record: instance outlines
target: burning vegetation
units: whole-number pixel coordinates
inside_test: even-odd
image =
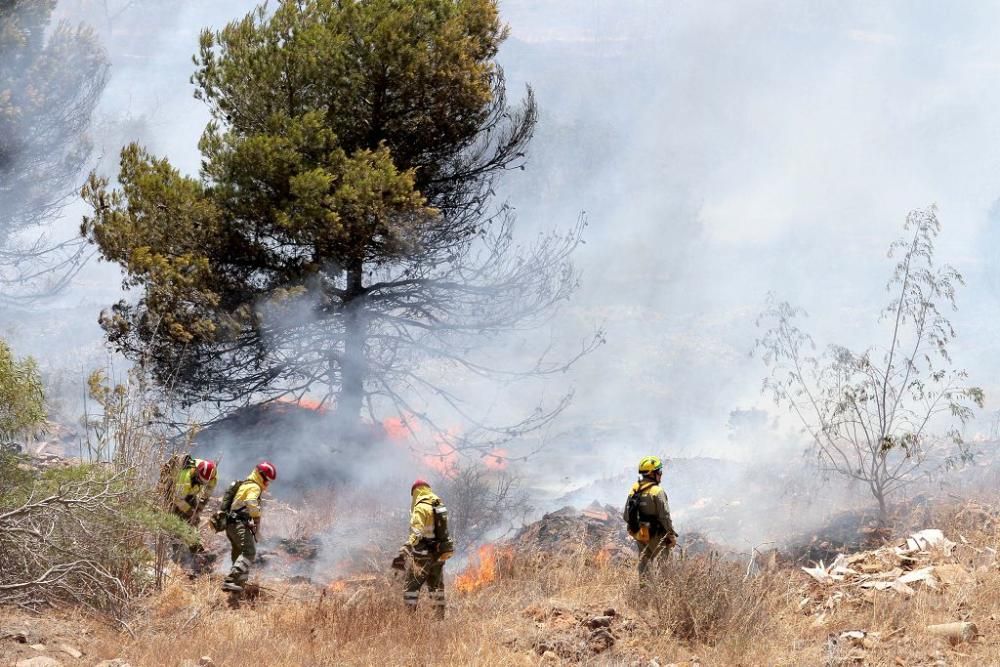
[[[934,255],[941,224],[933,207],[909,213],[903,239],[892,245],[884,346],[815,348],[798,307],[770,298],[756,348],[767,368],[764,388],[800,421],[819,469],[694,458],[640,466],[663,522],[640,561],[619,507],[635,468],[607,470],[609,456],[686,432],[657,411],[656,427],[600,430],[592,413],[561,435],[557,484],[539,474],[527,483],[565,490],[579,471],[606,476],[536,510],[521,474],[532,475],[531,440],[565,414],[574,391],[568,386],[526,391],[569,370],[605,342],[602,330],[580,332],[575,312],[566,331],[550,328],[580,285],[575,261],[587,222],[543,231],[522,244],[512,207],[497,200],[501,177],[523,171],[539,113],[533,91],[514,96],[496,59],[509,32],[495,0],[396,2],[305,0],[262,5],[241,19],[200,33],[191,81],[208,115],[190,175],[151,149],[128,137],[115,172],[95,168],[79,192],[88,208],[77,242],[54,246],[19,236],[56,216],[92,152],[91,122],[110,69],[96,31],[53,21],[56,0],[0,2],[0,288],[40,282],[55,292],[72,280],[87,247],[122,271],[121,291],[98,318],[104,342],[132,365],[121,385],[99,370],[89,375],[81,431],[48,423],[43,366],[0,345],[0,657],[20,667],[60,664],[46,652],[105,667],[235,664],[673,665],[844,664],[1000,664],[1000,518],[996,461],[964,438],[986,394],[949,356],[956,334],[949,318],[964,278]],[[682,533],[675,550],[658,562],[648,558],[675,518]],[[742,411],[742,424],[770,437],[770,412]],[[660,373],[650,371],[637,380],[657,402],[668,395]],[[959,508],[939,491],[947,491],[984,492],[983,501]],[[753,452],[736,409],[732,442]],[[816,472],[847,480],[833,492],[817,487]],[[215,483],[241,482],[210,499]],[[0,300],[32,300],[5,288]],[[29,268],[56,256],[56,270]],[[627,510],[636,535],[638,509]]]
[[[466,593],[475,591],[494,582],[503,575],[504,571],[509,572],[513,559],[514,549],[509,546],[499,546],[495,544],[487,544],[480,547],[474,558],[474,562],[455,578],[454,586],[457,591]]]

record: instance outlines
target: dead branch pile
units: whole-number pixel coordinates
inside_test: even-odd
[[[131,597],[142,587],[144,578],[141,572],[142,538],[128,512],[136,508],[132,491],[124,473],[112,473],[97,466],[81,469],[58,480],[27,479],[18,484],[0,484],[0,603],[34,607],[62,602],[72,602],[93,610],[121,618]]]
[[[508,543],[514,549],[528,552],[573,553],[581,550],[598,554],[601,563],[634,558],[637,552],[636,542],[628,535],[621,509],[608,505],[603,506],[595,502],[581,510],[569,506],[545,515],[541,519],[522,528]],[[678,552],[687,556],[705,554],[732,555],[731,551],[720,546],[699,533],[685,533],[678,537]]]
[[[801,568],[811,578],[809,588],[800,603],[801,610],[818,614],[817,623],[821,624],[827,613],[843,602],[853,600],[871,600],[878,591],[887,591],[906,596],[912,596],[921,588],[936,590],[944,586],[974,583],[974,576],[959,561],[955,554],[957,544],[947,539],[938,529],[924,529],[895,544],[853,554],[840,554],[828,565],[821,562],[815,566]]]
[[[610,505],[602,506],[595,502],[581,511],[569,506],[544,515],[541,519],[522,528],[509,543],[517,550],[549,552],[575,552],[582,548],[589,551],[602,552],[614,559],[618,554],[634,553],[633,542],[627,533],[620,511]]]

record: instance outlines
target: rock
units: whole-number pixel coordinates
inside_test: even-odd
[[[607,628],[601,627],[592,632],[588,642],[588,648],[594,653],[600,653],[612,647],[616,640],[615,638]]]
[[[613,617],[617,615],[617,611],[613,608],[609,608],[603,611],[603,615],[606,616]]]
[[[115,659],[102,661],[93,667],[132,667],[129,663],[122,659],[117,658]]]
[[[586,623],[587,627],[593,629],[610,627],[612,620],[612,615],[605,615],[603,616],[596,616],[589,619]]]
[[[43,652],[47,650],[47,648],[44,644],[38,643],[30,645],[32,649],[39,652]]]
[[[198,662],[199,667],[215,667],[215,664],[213,660],[210,656],[202,656]]]
[[[933,570],[934,574],[940,581],[946,585],[966,585],[975,583],[975,578],[965,568],[958,564],[944,564],[934,566]]]
[[[586,647],[581,642],[573,640],[567,637],[559,637],[546,641],[538,641],[532,646],[537,654],[543,656],[549,652],[553,653],[561,659],[575,661],[586,651]]]
[[[69,655],[75,659],[79,659],[83,657],[83,653],[74,647],[70,645],[66,644],[62,644],[58,647],[60,651]]]
[[[23,644],[34,644],[39,642],[39,638],[27,628],[12,626],[5,627],[0,627],[0,641],[11,641]]]
[[[971,622],[955,622],[950,623],[931,625],[927,626],[926,630],[930,634],[946,638],[952,645],[964,642],[973,641],[979,634],[977,626]]]
[[[45,656],[38,656],[33,658],[22,660],[15,663],[15,667],[63,667],[62,663],[53,658]]]

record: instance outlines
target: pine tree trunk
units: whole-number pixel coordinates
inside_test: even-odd
[[[339,399],[337,403],[337,413],[343,427],[356,431],[360,425],[365,395],[364,385],[367,373],[366,347],[367,325],[365,315],[363,285],[363,264],[359,260],[347,271],[347,294],[345,312],[345,334]]]

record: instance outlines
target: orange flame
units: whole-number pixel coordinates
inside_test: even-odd
[[[326,413],[330,406],[317,399],[311,397],[303,396],[297,399],[285,396],[277,399],[277,402],[295,405],[302,408],[322,413]]]
[[[421,458],[422,463],[428,468],[445,477],[451,478],[457,474],[458,466],[458,450],[448,442],[446,434],[436,438],[436,445],[437,453],[432,453],[424,454]]]
[[[444,477],[453,478],[458,473],[459,461],[459,451],[456,445],[461,433],[459,428],[453,426],[443,433],[434,434],[434,451],[421,451],[422,447],[413,445],[415,435],[423,431],[419,420],[409,415],[384,418],[381,425],[390,442],[401,449],[408,445],[413,456],[426,468]],[[488,470],[499,471],[505,470],[508,466],[509,451],[498,447],[482,457],[483,464]]]
[[[488,470],[501,471],[507,469],[507,460],[509,455],[506,449],[499,448],[492,451],[484,457],[484,464]]]
[[[496,580],[502,566],[509,566],[512,559],[512,551],[508,548],[498,549],[492,543],[481,546],[478,552],[476,565],[471,565],[455,579],[455,590],[466,593],[477,590]]]
[[[595,563],[599,568],[604,569],[611,564],[613,548],[609,546],[604,546],[598,553],[595,558]]]
[[[395,417],[391,417],[383,420],[382,424],[384,429],[390,440],[397,442],[405,441],[410,437],[410,426],[403,418]]]
[[[328,585],[328,589],[333,592],[342,592],[346,590],[347,586],[347,582],[341,579],[338,579],[333,581]]]

